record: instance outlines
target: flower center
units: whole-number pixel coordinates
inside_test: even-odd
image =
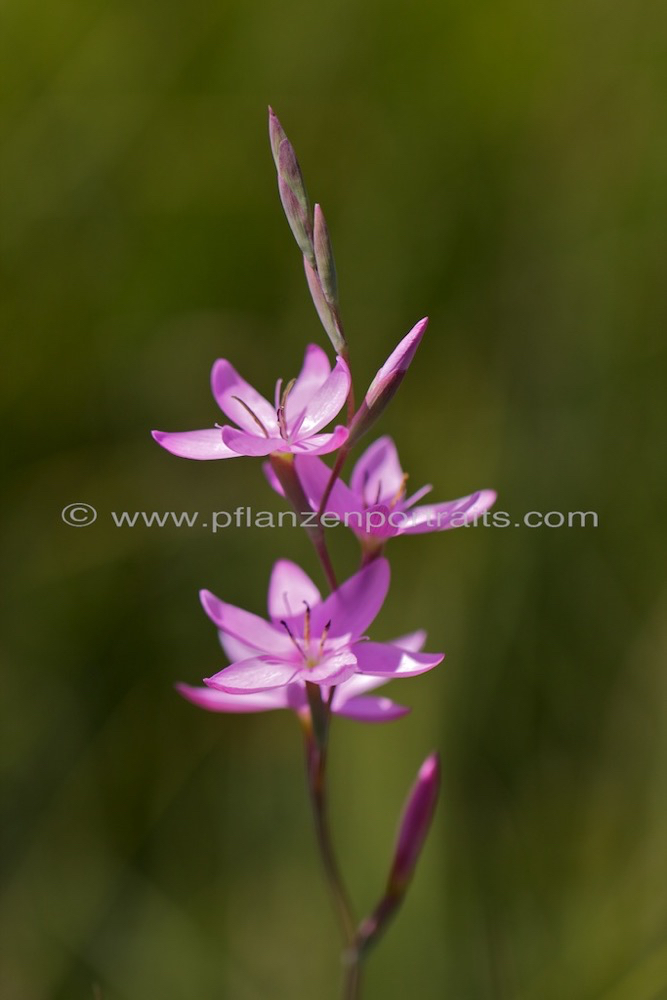
[[[304,601],[305,608],[304,621],[304,633],[302,643],[295,637],[289,625],[284,619],[279,622],[284,627],[289,637],[300,656],[306,668],[313,669],[323,658],[326,639],[331,626],[331,619],[326,623],[315,649],[311,642],[311,610],[308,604]]]
[[[362,502],[365,509],[373,504],[377,505],[381,502],[382,492],[382,479],[378,480],[375,498],[371,505],[369,502],[367,494],[368,486],[368,482],[370,477],[368,472],[365,473],[362,489]],[[401,482],[395,494],[388,504],[391,509],[395,508],[405,497],[406,489],[406,484],[409,477],[409,473],[403,473]]]

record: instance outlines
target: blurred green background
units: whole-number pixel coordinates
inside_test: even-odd
[[[148,432],[211,426],[220,416],[207,388],[212,361],[225,355],[263,391],[297,371],[306,341],[324,342],[279,203],[266,132],[266,104],[273,104],[297,149],[312,197],[323,204],[331,228],[358,391],[417,318],[429,313],[432,324],[408,377],[378,430],[394,435],[413,486],[432,481],[436,500],[493,485],[503,511],[597,510],[599,527],[472,529],[396,541],[391,551],[395,584],[372,635],[384,639],[424,624],[431,648],[448,651],[442,668],[389,690],[414,713],[390,727],[335,723],[331,753],[333,809],[342,862],[360,910],[370,907],[384,879],[402,799],[422,759],[435,746],[443,755],[444,781],[437,821],[405,909],[368,966],[367,999],[654,1000],[667,997],[667,682],[665,678],[665,262],[667,211],[667,11],[663,5],[599,0],[285,3],[15,0],[3,8],[2,208],[4,449],[10,474],[3,521],[2,636],[2,864],[0,996],[5,1000],[77,1000],[100,986],[105,1000],[327,1000],[338,996],[337,937],[317,863],[305,797],[298,726],[287,713],[242,717],[208,715],[177,698],[173,681],[197,682],[224,665],[213,629],[197,605],[200,586],[261,612],[273,559],[290,555],[319,579],[315,557],[297,531],[115,528],[109,511],[280,509],[255,462],[187,463],[157,448]],[[76,500],[98,507],[98,521],[87,529],[66,527],[59,511]],[[339,569],[353,571],[353,549],[340,537]]]

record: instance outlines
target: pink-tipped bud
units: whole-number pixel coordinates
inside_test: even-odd
[[[283,141],[288,139],[277,116],[270,105],[269,108],[269,134],[273,158],[278,168],[278,158],[280,146]]]
[[[391,896],[402,895],[413,874],[431,824],[438,796],[440,780],[440,769],[439,754],[433,753],[423,763],[418,773],[417,779],[408,796],[400,824],[393,865],[389,878],[387,894]]]
[[[309,201],[300,167],[293,147],[273,110],[269,107],[269,133],[272,152],[278,176],[279,193],[287,219],[298,246],[314,267],[315,265],[315,253],[313,245],[313,229],[312,214]]]
[[[377,373],[367,391],[364,401],[354,417],[350,430],[350,445],[365,433],[380,416],[397,391],[414,356],[420,343],[428,323],[428,316],[419,321],[401,341]]]

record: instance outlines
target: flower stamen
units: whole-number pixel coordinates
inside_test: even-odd
[[[408,473],[403,473],[402,481],[396,493],[390,502],[389,506],[392,510],[396,506],[399,501],[402,500],[405,495],[406,491],[406,486],[409,475]]]
[[[310,627],[311,611],[310,607],[304,599],[303,603],[306,609],[304,619],[304,639],[307,646],[310,642]]]
[[[318,651],[318,657],[322,655],[325,642],[330,628],[332,623],[330,619],[324,627],[322,634],[320,638],[319,646]]]
[[[290,639],[302,658],[307,662],[307,658],[305,653],[299,644],[286,621],[284,620],[280,620],[280,624],[284,627]]]
[[[269,434],[266,428],[260,419],[246,402],[238,396],[234,395],[231,397],[238,402],[242,406],[255,422],[266,438],[268,438]]]
[[[288,440],[288,434],[286,414],[286,405],[289,394],[296,381],[296,378],[292,378],[280,395],[280,402],[276,410],[277,419],[281,437],[285,440]],[[280,388],[282,384],[282,379],[277,383],[276,392],[276,400],[280,393]]]

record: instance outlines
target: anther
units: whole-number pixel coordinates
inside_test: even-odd
[[[320,640],[318,654],[318,656],[322,654],[324,645],[330,628],[332,623],[330,619],[324,627]]]
[[[305,613],[304,622],[304,639],[307,646],[310,642],[310,627],[311,611],[310,607],[304,599],[303,603],[306,609]]]
[[[284,409],[286,405],[288,397],[296,382],[296,378],[292,378],[288,383],[284,390],[282,394],[280,406]]]

